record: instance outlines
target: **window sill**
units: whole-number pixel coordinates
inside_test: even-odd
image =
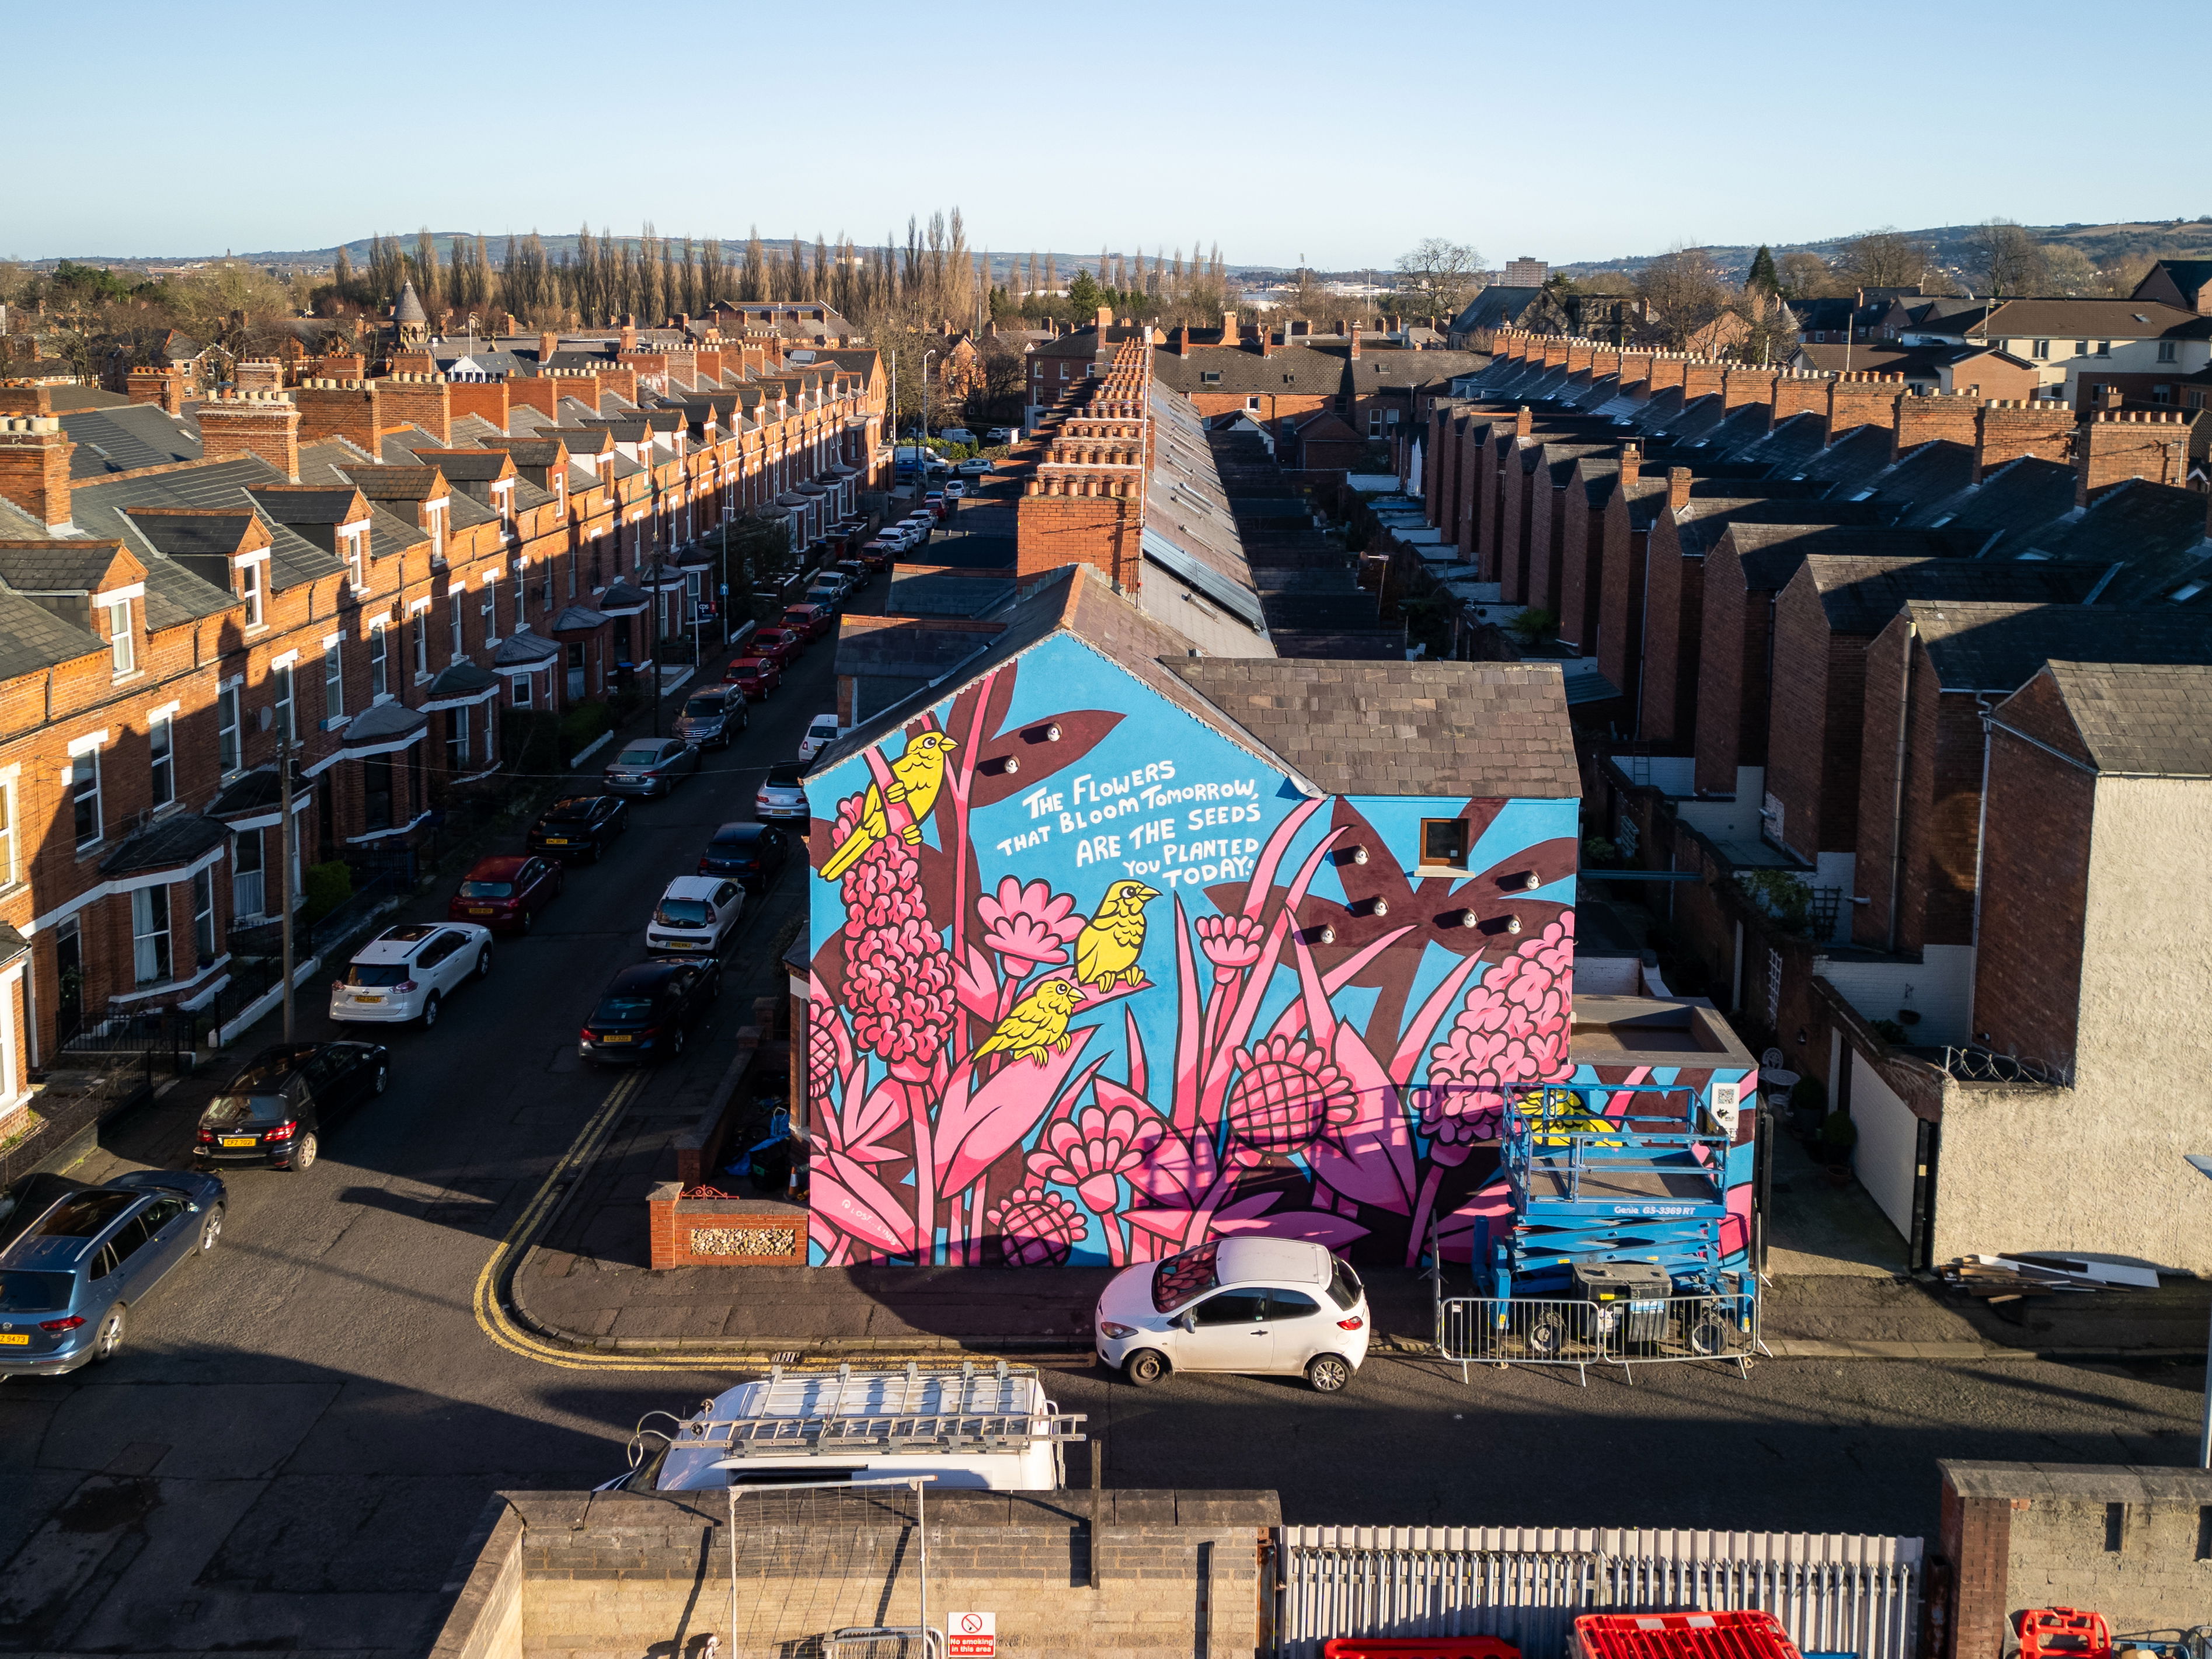
[[[146,677],[146,671],[142,668],[134,668],[112,676],[112,685],[118,687],[131,684]]]
[[[1471,873],[1465,866],[1419,865],[1409,874],[1409,879],[1464,879]]]

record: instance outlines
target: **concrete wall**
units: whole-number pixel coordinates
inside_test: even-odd
[[[507,1493],[433,1659],[495,1659],[628,1652],[680,1656],[696,1652],[708,1632],[721,1637],[723,1659],[781,1659],[839,1628],[918,1623],[921,1558],[909,1494],[752,1491],[738,1497],[735,1622],[726,1499],[720,1494]],[[1261,1557],[1280,1515],[1272,1492],[1120,1492],[1042,1494],[945,1493],[928,1499],[930,1620],[938,1627],[954,1609],[995,1613],[1000,1653],[1010,1658],[1076,1652],[1113,1659],[1218,1659],[1270,1646]]]
[[[2212,1471],[2113,1466],[1942,1462],[1940,1557],[1951,1569],[1943,1631],[1931,1659],[2001,1659],[2013,1619],[2023,1609],[2065,1606],[2101,1612],[2115,1637],[2197,1626],[2212,1608],[2212,1559],[2203,1559],[2208,1520],[2212,1520]]]

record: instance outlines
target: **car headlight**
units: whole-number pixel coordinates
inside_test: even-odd
[[[1109,1321],[1100,1321],[1098,1329],[1102,1334],[1111,1339],[1119,1340],[1137,1334],[1136,1328],[1118,1322]]]

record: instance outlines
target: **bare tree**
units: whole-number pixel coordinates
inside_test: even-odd
[[[1475,248],[1433,237],[1424,240],[1397,259],[1398,292],[1412,296],[1412,308],[1416,313],[1449,318],[1458,313],[1483,277],[1481,256]]]
[[[1796,300],[1832,297],[1847,291],[1846,286],[1829,264],[1816,254],[1806,250],[1796,250],[1781,254],[1776,261],[1778,287],[1784,298]]]
[[[2044,278],[2044,259],[2041,247],[2018,222],[2002,217],[1993,217],[1976,226],[1968,244],[1967,267],[1984,291],[1992,298],[2015,297],[2036,291]]]
[[[2043,268],[2041,291],[2049,295],[2070,297],[2125,297],[2135,285],[2124,269],[2099,267],[2081,249],[2070,244],[2048,244],[2040,248]]]
[[[1733,287],[1704,249],[1677,247],[1648,263],[1637,275],[1637,294],[1649,307],[1651,330],[1668,349],[1680,350],[1702,337],[1735,297]]]
[[[1911,287],[1921,283],[1929,263],[1929,251],[1924,245],[1890,227],[1863,233],[1844,242],[1834,264],[1835,273],[1845,288]]]

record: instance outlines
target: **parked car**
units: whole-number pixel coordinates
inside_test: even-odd
[[[448,921],[477,921],[495,932],[529,933],[536,917],[562,891],[565,870],[556,859],[536,855],[496,855],[477,860],[448,900]]]
[[[932,489],[927,493],[924,498],[925,506],[936,520],[941,520],[950,510],[951,503],[944,489]]]
[[[943,493],[945,501],[949,504],[956,504],[966,495],[966,484],[959,479],[956,478],[946,483]]]
[[[729,682],[737,686],[749,701],[763,701],[780,685],[781,676],[780,665],[766,657],[749,656],[733,661],[726,671]]]
[[[973,446],[976,441],[972,432],[965,427],[955,427],[941,428],[937,436],[941,440],[947,442]]]
[[[1097,1304],[1094,1335],[1100,1360],[1141,1387],[1158,1382],[1174,1370],[1303,1374],[1316,1390],[1329,1394],[1343,1389],[1364,1361],[1369,1339],[1369,1311],[1364,1289],[1352,1269],[1316,1243],[1279,1238],[1232,1237],[1126,1269],[1109,1281]]]
[[[801,633],[780,626],[761,629],[756,635],[753,646],[760,656],[774,663],[780,670],[787,667],[802,653],[807,642],[806,637]]]
[[[628,828],[628,802],[617,795],[598,793],[566,796],[556,800],[528,832],[527,843],[532,851],[550,854],[565,859],[586,857],[595,862]]]
[[[803,762],[810,762],[839,738],[842,731],[836,714],[832,712],[817,714],[811,722],[799,745],[799,758]]]
[[[777,875],[790,857],[791,838],[784,830],[764,823],[734,821],[720,825],[698,861],[699,875],[735,878],[750,893],[759,895]]]
[[[987,442],[993,444],[1009,444],[1018,441],[1020,434],[1019,429],[1012,427],[1001,426],[991,428],[987,436]]]
[[[809,643],[832,632],[836,619],[830,607],[817,603],[804,603],[787,607],[781,618],[783,628],[801,635]]]
[[[710,957],[695,961],[657,960],[621,969],[614,977],[580,1032],[580,1054],[586,1060],[619,1063],[649,1063],[672,1058],[682,1053],[689,1034],[720,991],[720,964]]]
[[[771,766],[756,796],[756,814],[759,819],[807,819],[809,809],[802,782],[807,769],[805,763],[783,763]]]
[[[732,878],[694,874],[672,879],[657,902],[645,933],[648,954],[719,955],[744,912],[745,890]]]
[[[860,549],[859,560],[869,572],[879,572],[889,568],[902,547],[902,541],[879,536],[864,544]]]
[[[841,560],[833,568],[845,578],[848,594],[859,591],[866,586],[872,573],[864,560],[854,557]]]
[[[686,700],[683,714],[672,724],[675,735],[702,749],[727,750],[748,724],[744,692],[738,685],[726,681],[696,692]]]
[[[444,999],[471,978],[485,978],[491,968],[492,937],[488,928],[477,923],[405,923],[385,930],[356,952],[344,975],[332,982],[329,1017],[337,1022],[399,1023],[419,1018],[426,1029],[436,1024]]]
[[[59,1375],[113,1357],[124,1344],[130,1314],[182,1261],[212,1249],[221,1237],[227,1194],[221,1178],[204,1171],[143,1170],[126,1172],[106,1185],[89,1185],[49,1175],[32,1175],[15,1189],[16,1205],[6,1224],[11,1235],[0,1251],[0,1375]]]
[[[379,1043],[339,1042],[273,1044],[262,1049],[204,1109],[198,1122],[191,1156],[197,1166],[236,1163],[264,1164],[278,1170],[304,1172],[318,1160],[320,1133],[386,1090],[389,1074],[389,1051]]]
[[[848,596],[848,586],[840,576],[826,573],[818,577],[805,596],[805,605],[820,608],[833,620],[842,609]]]
[[[631,740],[604,770],[605,787],[618,793],[644,796],[672,793],[679,781],[696,773],[701,766],[701,750],[679,738],[642,738]]]
[[[992,463],[980,457],[959,463],[956,469],[956,474],[961,478],[969,480],[979,480],[988,476],[992,470]]]

